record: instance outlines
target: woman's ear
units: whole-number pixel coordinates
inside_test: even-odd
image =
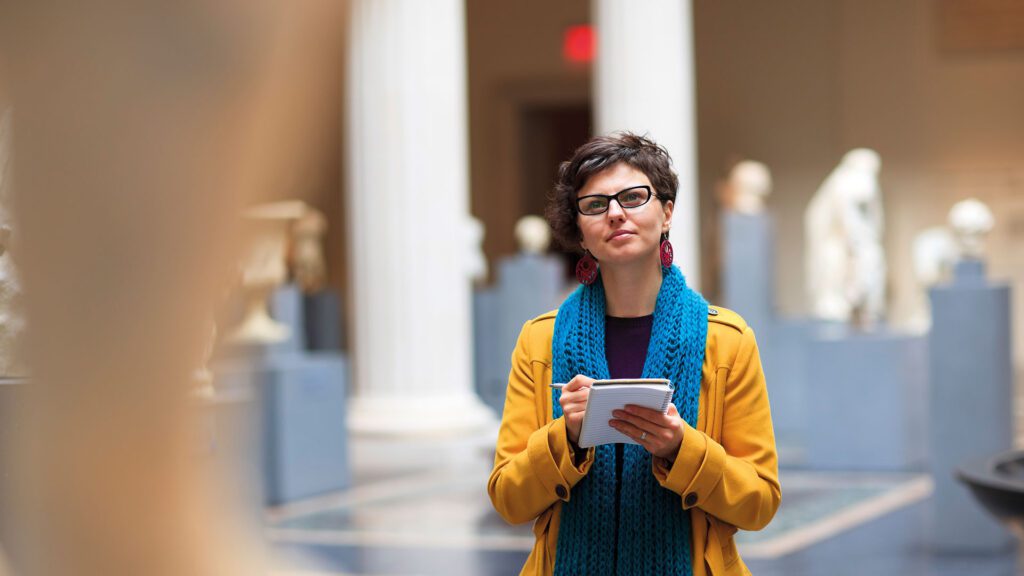
[[[663,212],[665,217],[665,221],[663,231],[667,233],[670,227],[674,208],[674,204],[670,199],[662,204],[663,208]]]

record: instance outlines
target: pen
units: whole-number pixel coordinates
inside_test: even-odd
[[[566,384],[567,383],[557,383],[553,382],[548,385],[552,388],[558,389],[562,389]]]

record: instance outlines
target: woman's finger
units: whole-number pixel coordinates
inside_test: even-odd
[[[622,420],[613,420],[609,423],[615,429],[636,441],[648,449],[649,444],[655,440],[656,435],[633,424]]]
[[[653,422],[635,414],[622,410],[615,410],[612,414],[617,420],[624,421],[637,428],[650,434],[656,433],[661,429],[667,427],[661,422]]]

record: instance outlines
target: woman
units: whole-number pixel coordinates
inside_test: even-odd
[[[780,502],[776,452],[765,382],[752,329],[734,312],[709,306],[699,294],[688,288],[678,268],[671,265],[672,251],[667,239],[678,181],[666,151],[648,139],[628,133],[590,139],[561,168],[547,215],[560,242],[585,252],[576,271],[582,285],[557,310],[525,323],[513,354],[506,401],[488,492],[497,511],[511,524],[534,520],[535,544],[522,575],[713,575],[750,573],[736,552],[733,535],[737,529],[758,530],[771,520]],[[598,378],[668,377],[676,388],[667,414],[635,407],[615,412],[611,425],[639,444],[613,444],[584,450],[576,445],[591,383]],[[566,382],[561,390],[548,387],[553,382]]]

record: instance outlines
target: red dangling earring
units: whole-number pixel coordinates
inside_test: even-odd
[[[597,261],[588,250],[577,263],[575,270],[576,279],[582,284],[588,286],[594,283],[597,277],[599,265]]]
[[[660,257],[662,266],[665,267],[671,266],[674,256],[673,248],[668,238],[668,234],[663,232],[662,240],[660,247]]]

